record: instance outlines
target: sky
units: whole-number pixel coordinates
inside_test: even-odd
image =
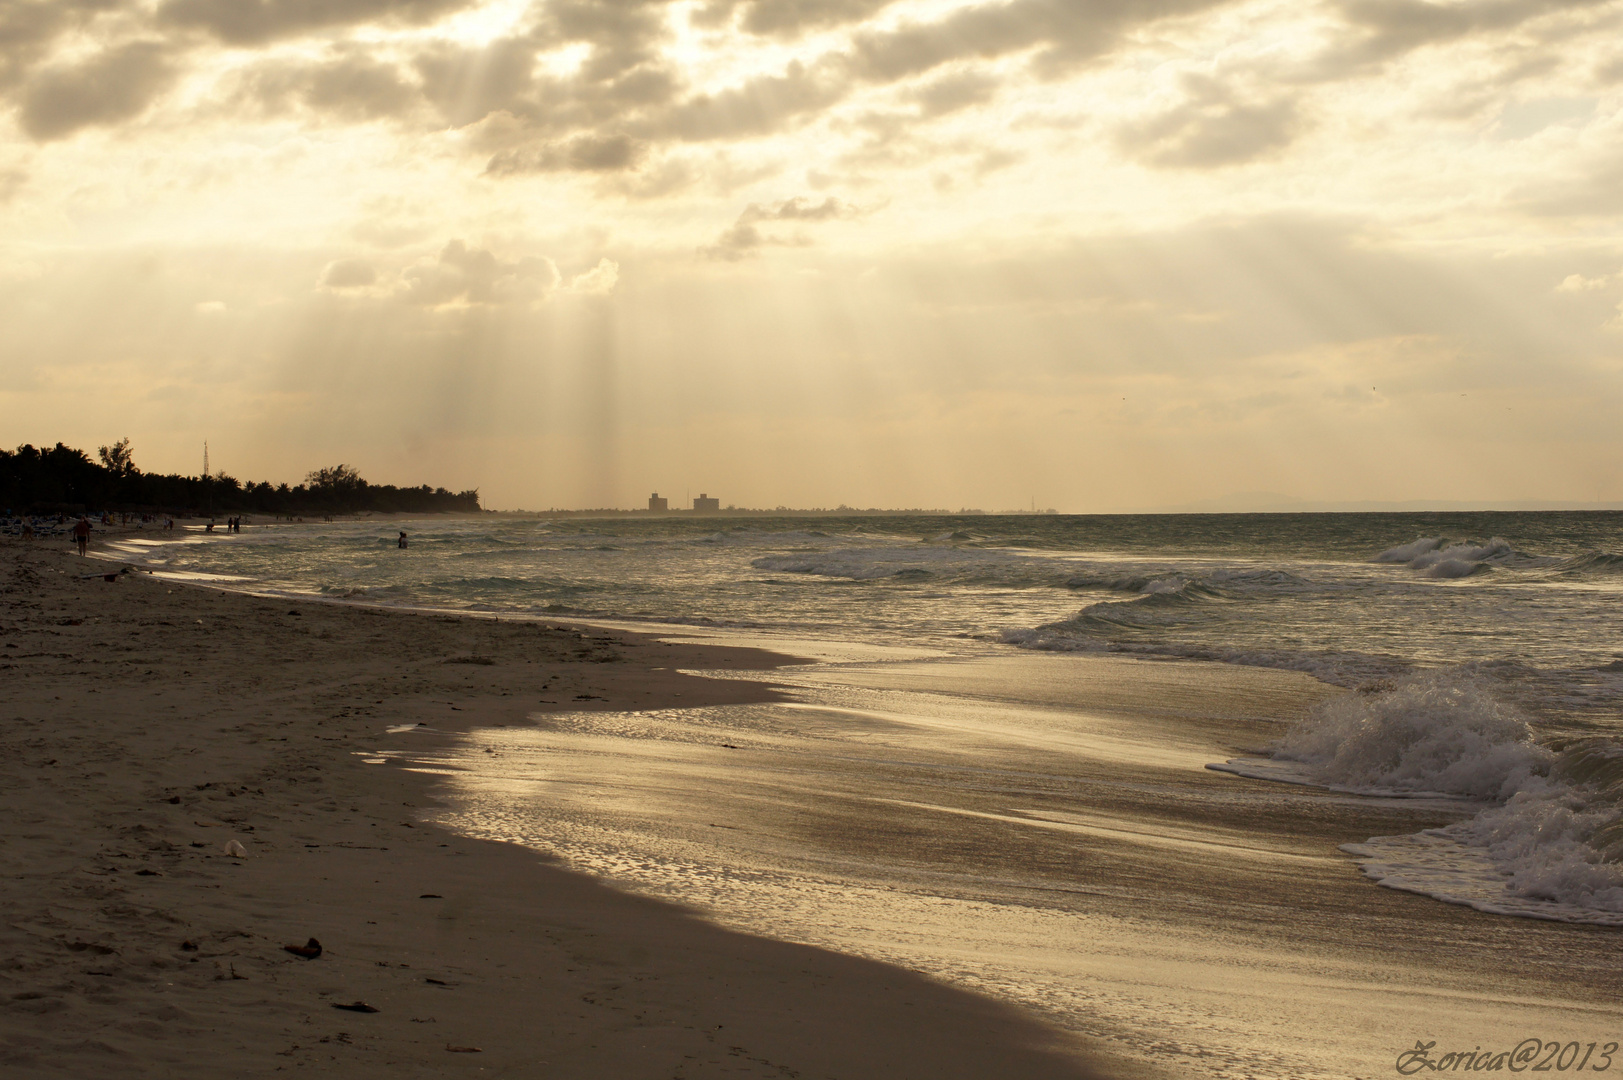
[[[654,490],[678,502],[704,491],[733,506],[1154,509],[1204,502],[1623,502],[1623,0],[896,0],[0,0],[0,442],[100,446],[128,436],[143,470],[196,474],[203,462],[240,479],[290,481],[342,461],[375,482],[477,488],[491,509],[640,506]]]

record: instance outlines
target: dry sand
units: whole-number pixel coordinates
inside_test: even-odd
[[[445,732],[523,723],[537,710],[621,709],[761,700],[774,693],[765,683],[684,676],[674,669],[769,669],[788,660],[758,651],[667,644],[630,634],[252,597],[175,584],[142,573],[96,576],[119,566],[78,558],[51,544],[0,541],[0,947],[0,1070],[6,1077],[249,1077],[284,1072],[339,1076],[696,1077],[1089,1077],[1088,1048],[1011,1008],[886,965],[727,931],[677,907],[621,893],[516,847],[464,839],[417,820],[434,804],[434,777],[362,763],[389,725],[423,722]],[[282,948],[316,937],[325,949],[317,960],[300,959]],[[377,1012],[340,1011],[362,1001]]]

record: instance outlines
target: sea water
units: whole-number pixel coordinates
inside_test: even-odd
[[[378,604],[728,630],[761,640],[811,638],[965,656],[1019,650],[1193,660],[1298,671],[1354,692],[1320,706],[1286,737],[1254,756],[1209,764],[1236,774],[1368,795],[1467,799],[1480,808],[1468,821],[1416,835],[1372,838],[1345,848],[1381,883],[1498,913],[1623,925],[1623,619],[1623,513],[1541,513],[1066,516],[1026,515],[734,518],[666,514],[595,518],[525,515],[254,524],[246,532],[118,541],[115,551],[159,570],[242,587]]]
[[[515,618],[584,620],[716,643],[758,644],[817,661],[769,673],[786,700],[749,706],[537,712],[533,727],[478,731],[458,745],[427,750],[410,727],[390,726],[366,760],[444,772],[453,798],[440,819],[465,833],[529,845],[624,886],[692,905],[731,926],[888,960],[1027,1005],[1131,1058],[1221,1078],[1375,1075],[1422,1035],[1468,1050],[1514,1029],[1586,1041],[1611,1028],[1609,964],[1581,925],[1547,936],[1554,924],[1623,925],[1623,641],[1618,640],[1623,514],[1487,514],[726,518],[640,515],[592,519],[527,515],[252,524],[242,533],[119,540],[114,553],[165,573],[257,592]],[[1390,889],[1385,906],[1352,889],[1359,871]],[[1498,954],[1518,965],[1488,979],[1469,959]]]

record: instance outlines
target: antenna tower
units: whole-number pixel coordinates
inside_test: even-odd
[[[205,439],[203,462],[203,477],[206,478],[210,475],[210,471],[208,447],[207,441]]]

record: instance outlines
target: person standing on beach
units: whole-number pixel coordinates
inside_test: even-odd
[[[403,531],[399,532],[398,544],[398,548],[405,549],[408,547],[407,534]]]
[[[87,543],[92,528],[87,518],[82,517],[73,529],[79,555],[84,557],[87,553]]]

